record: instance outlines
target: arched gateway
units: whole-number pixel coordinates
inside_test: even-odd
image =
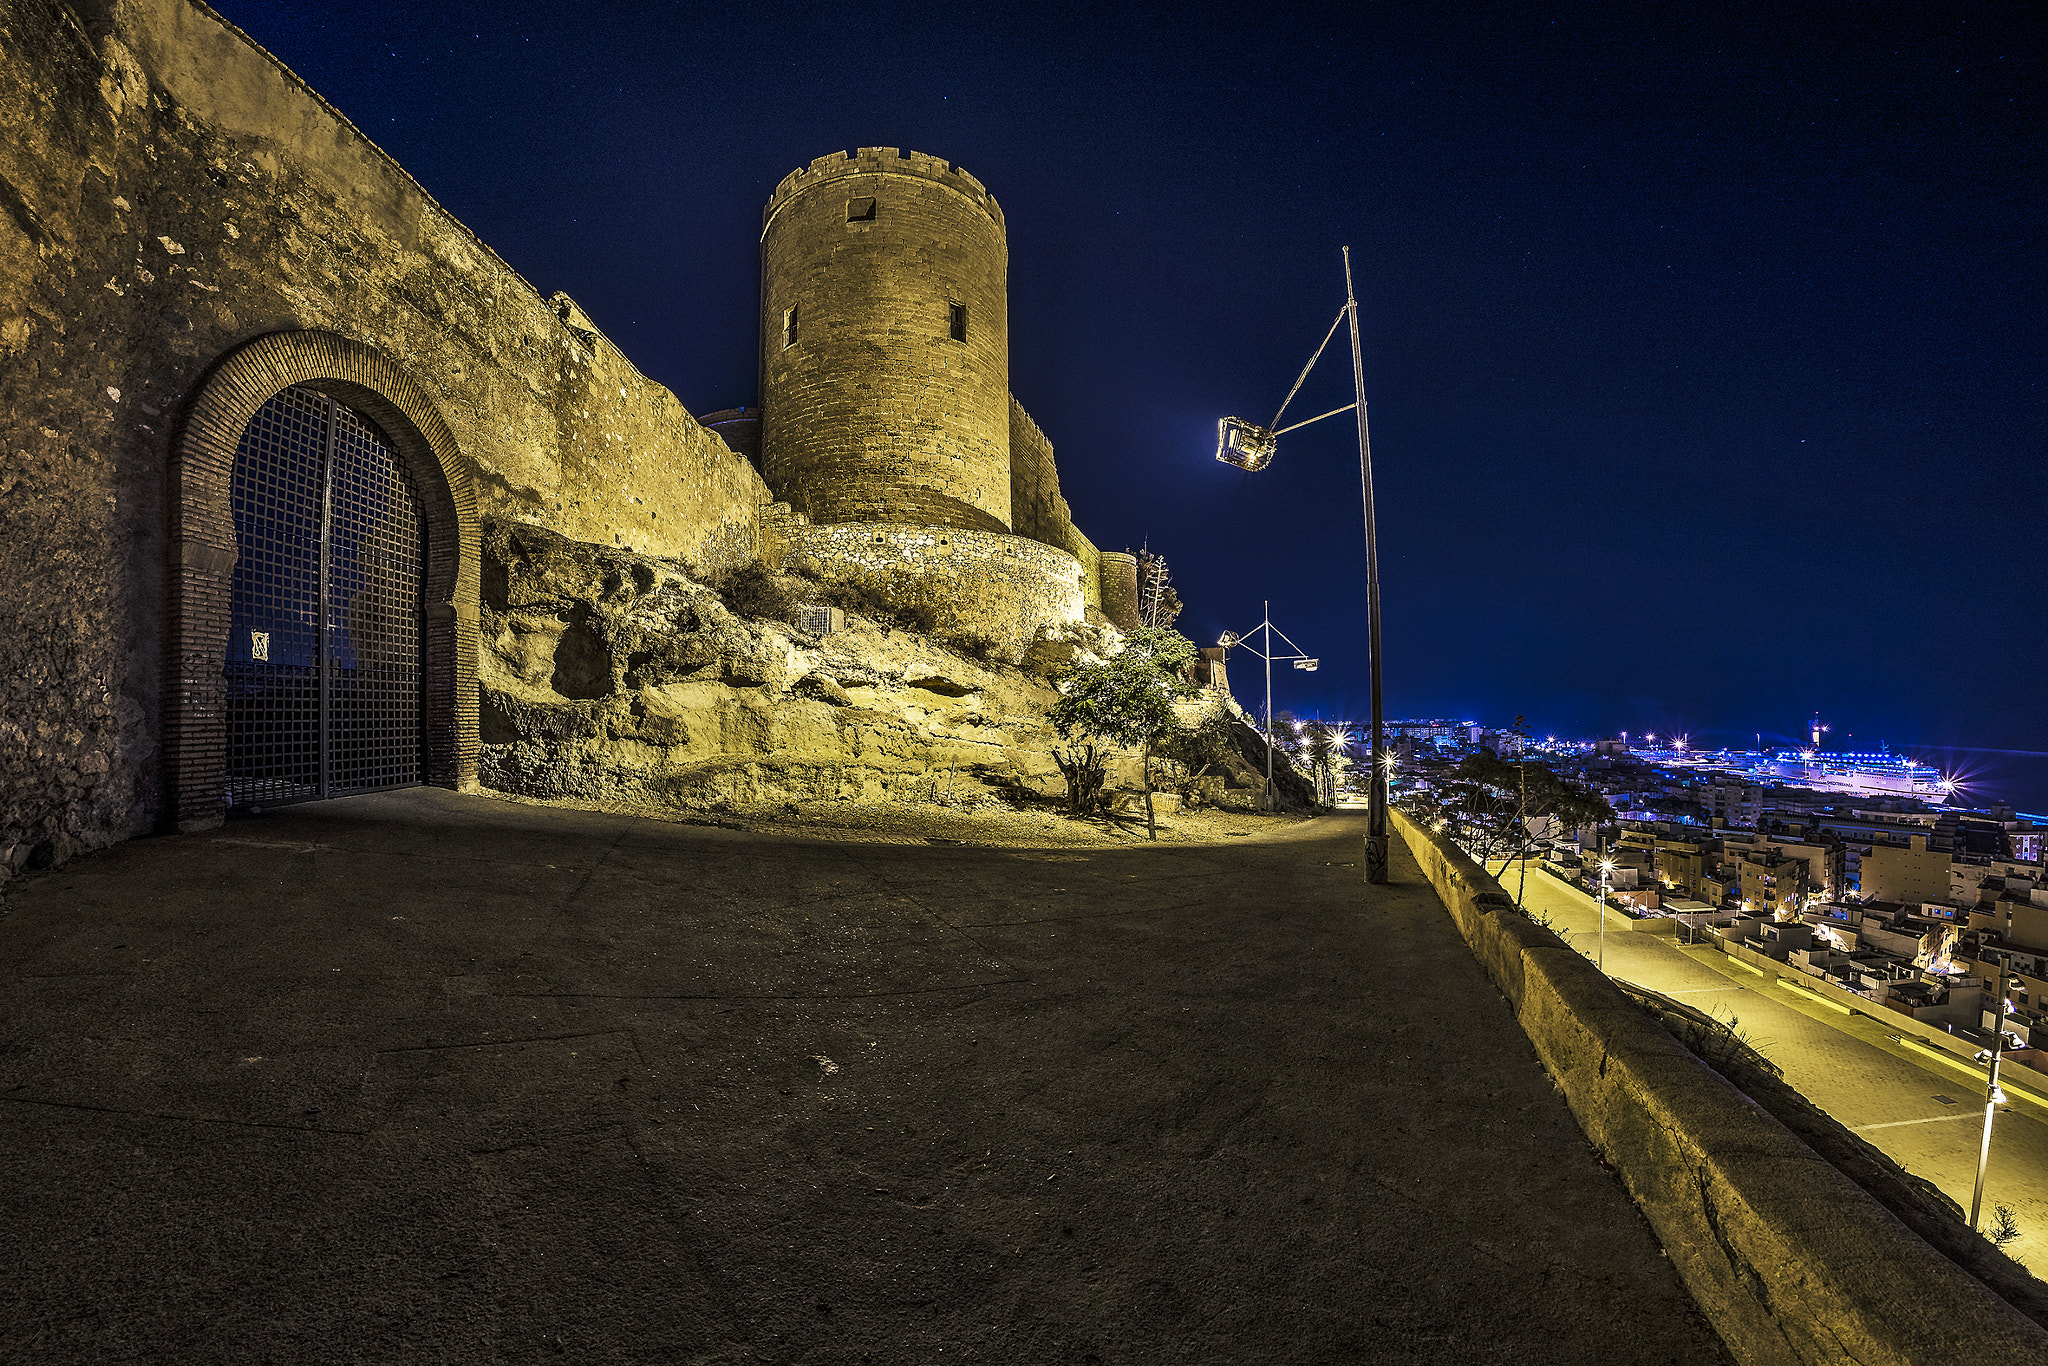
[[[225,357],[194,398],[175,451],[166,765],[171,809],[178,829],[217,825],[229,805],[263,805],[423,782],[458,787],[474,782],[477,737],[475,671],[478,538],[473,498],[456,465],[453,438],[423,390],[379,351],[333,334],[304,332],[260,338]]]

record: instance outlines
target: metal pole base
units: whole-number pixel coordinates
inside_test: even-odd
[[[1373,771],[1368,790],[1368,809],[1366,838],[1366,880],[1369,884],[1384,885],[1390,883],[1390,850],[1388,824],[1388,792],[1376,720],[1371,758]]]
[[[1368,835],[1365,840],[1365,878],[1368,883],[1383,885],[1390,882],[1389,850],[1388,836],[1382,835]]]

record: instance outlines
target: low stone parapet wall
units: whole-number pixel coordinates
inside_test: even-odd
[[[1497,882],[1469,858],[1394,809],[1392,820],[1472,950],[1504,993],[1590,1140],[1616,1169],[1693,1294],[1737,1359],[1744,1363],[1922,1363],[1952,1361],[2037,1365],[2048,1358],[2048,1334],[1946,1258],[1665,1032],[1584,957],[1518,913]]]

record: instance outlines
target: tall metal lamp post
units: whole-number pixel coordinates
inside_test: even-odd
[[[1347,302],[1270,423],[1262,426],[1231,416],[1220,420],[1216,459],[1254,473],[1267,467],[1274,457],[1278,436],[1347,411],[1356,413],[1365,543],[1371,701],[1369,787],[1365,879],[1370,883],[1383,884],[1389,881],[1386,768],[1384,764],[1383,689],[1380,599],[1371,461],[1358,315],[1348,245],[1342,249]],[[1349,323],[1355,402],[1284,428],[1279,426],[1280,419],[1341,324]]]
[[[1600,861],[1599,866],[1601,873],[1599,907],[1599,934],[1597,965],[1604,974],[1604,946],[1609,879],[1615,865],[1613,858],[1603,857]]]
[[[2003,1050],[2006,1016],[2010,992],[2022,985],[2020,977],[2000,974],[1992,1048],[1987,1053],[1979,1052],[1977,1060],[1989,1062],[1984,1116],[1969,1227],[1975,1232],[1978,1228],[1994,1119],[1997,1106],[2008,1102],[1998,1083]]]
[[[1263,723],[1267,754],[1266,782],[1262,805],[1268,810],[1273,809],[1275,793],[1273,779],[1272,664],[1277,660],[1291,660],[1296,669],[1314,673],[1319,667],[1319,659],[1305,654],[1270,621],[1270,601],[1262,604],[1264,612],[1261,623],[1244,633],[1224,632],[1218,643],[1224,650],[1240,645],[1262,658],[1265,664],[1265,709]],[[1275,636],[1295,654],[1279,654],[1274,645]],[[1250,644],[1254,635],[1262,636],[1261,645]]]

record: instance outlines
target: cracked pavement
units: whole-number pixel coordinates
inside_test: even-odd
[[[1338,814],[1259,838],[1154,847],[1039,850],[821,842],[418,789],[277,810],[204,835],[134,841],[13,884],[0,929],[0,1358],[41,1362],[419,1362],[1723,1362],[1722,1350],[1617,1182],[1598,1164],[1506,1008],[1397,841],[1394,887],[1361,884],[1359,816]]]

